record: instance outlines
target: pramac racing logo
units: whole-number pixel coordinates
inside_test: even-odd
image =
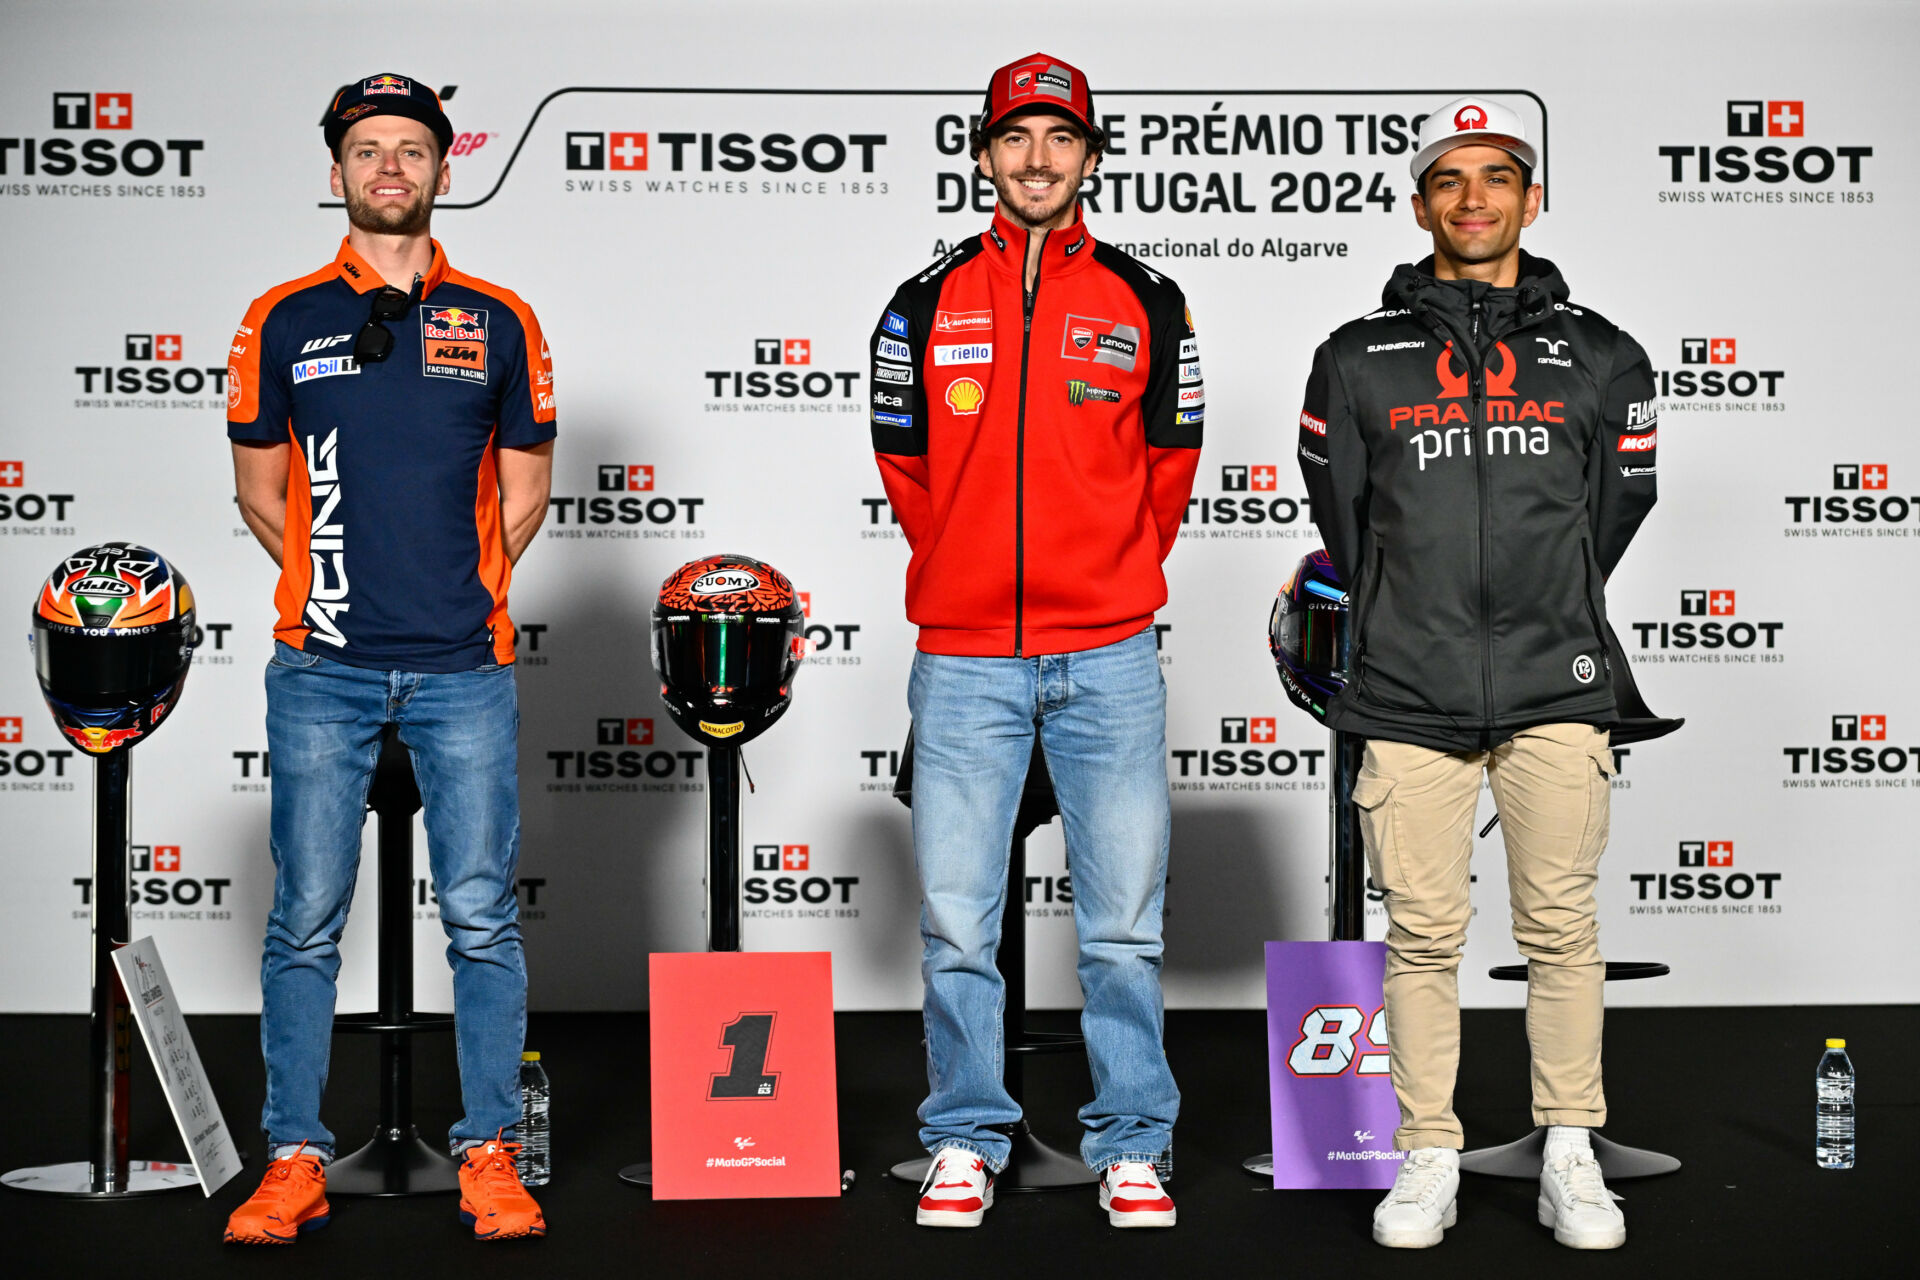
[[[1498,449],[1499,454],[1544,455],[1550,450],[1550,437],[1544,423],[1564,423],[1564,401],[1523,399],[1512,389],[1519,362],[1504,342],[1497,342],[1492,352],[1498,363],[1485,368],[1485,448],[1490,456]],[[1421,472],[1429,460],[1455,456],[1457,435],[1459,456],[1471,457],[1473,418],[1461,402],[1471,395],[1470,374],[1465,368],[1455,373],[1453,344],[1449,342],[1438,356],[1434,370],[1440,389],[1434,403],[1393,407],[1389,412],[1390,432],[1406,424],[1418,429],[1407,440],[1417,452]]]

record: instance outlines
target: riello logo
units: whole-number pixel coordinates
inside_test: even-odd
[[[138,844],[130,846],[130,900],[133,905],[189,909],[144,914],[152,918],[183,919],[226,919],[231,917],[231,911],[208,911],[204,909],[224,907],[226,893],[234,883],[231,877],[196,877],[185,874],[188,867],[180,845]],[[73,880],[83,906],[91,906],[92,877],[78,877]]]
[[[1200,495],[1190,497],[1182,522],[1198,536],[1254,538],[1288,536],[1313,533],[1308,497],[1304,492],[1280,493],[1281,469],[1274,463],[1240,463],[1221,466],[1218,496]],[[1287,467],[1287,483],[1289,490],[1299,490],[1297,468]],[[1203,534],[1198,531],[1199,525],[1213,527]]]
[[[1658,147],[1667,182],[1684,187],[1709,187],[1709,191],[1662,191],[1662,202],[1698,203],[1703,202],[1834,203],[1834,191],[1767,192],[1762,189],[1792,182],[1809,187],[1858,187],[1863,183],[1866,161],[1875,154],[1872,145],[1809,142],[1809,114],[1805,100],[1738,99],[1726,101],[1725,136],[1733,141],[1664,144]]]
[[[68,509],[75,499],[73,494],[27,492],[27,472],[23,459],[0,460],[0,522],[25,526],[38,526],[50,518],[57,523],[69,520]],[[51,529],[37,529],[33,532],[51,532]],[[24,527],[17,532],[29,532]]]
[[[133,93],[122,91],[54,91],[49,135],[0,137],[0,177],[80,177],[193,178],[195,157],[205,148],[204,140],[134,136],[139,118]],[[64,184],[18,184],[22,189],[11,194],[66,194]],[[112,186],[90,190],[91,194],[151,195],[147,188],[123,184],[116,193]]]
[[[185,363],[185,346],[179,333],[140,333],[124,335],[120,363],[73,367],[82,397],[108,397],[76,400],[76,407],[121,407],[128,397],[141,398],[140,407],[206,407],[205,403],[172,404],[148,399],[169,396],[192,397],[206,396],[225,403],[228,365],[196,366]]]
[[[44,749],[25,745],[25,718],[16,715],[0,716],[0,779],[5,779],[4,789],[14,791],[70,790],[71,784],[49,788],[46,779],[66,779],[66,766],[75,754],[74,750],[63,748]]]
[[[608,463],[597,465],[597,494],[550,497],[549,504],[556,526],[697,526],[701,508],[708,501],[703,497],[671,497],[656,493],[656,474],[653,465]]]
[[[1734,841],[1724,840],[1683,840],[1678,842],[1677,871],[1630,873],[1639,903],[1705,903],[1718,905],[1701,913],[1716,914],[1726,912],[1745,913],[1743,908],[1724,904],[1773,903],[1784,873],[1736,869]]]
[[[753,342],[753,368],[706,370],[711,397],[717,402],[746,402],[726,404],[729,411],[830,411],[830,405],[809,402],[841,401],[853,410],[864,374],[858,370],[830,372],[813,368],[813,352],[810,338],[760,338]]]
[[[1327,752],[1324,748],[1286,748],[1276,746],[1278,723],[1274,716],[1230,716],[1220,718],[1219,746],[1172,749],[1169,753],[1177,779],[1322,779],[1321,768]]]
[[[1655,371],[1656,395],[1669,400],[1689,402],[1672,406],[1677,408],[1749,411],[1780,411],[1780,385],[1786,375],[1785,370],[1741,368],[1739,339],[1724,337],[1681,338],[1679,346],[1679,368]]]
[[[1701,651],[1705,656],[1690,659],[1696,661],[1762,661],[1779,661],[1778,646],[1786,623],[1778,621],[1749,621],[1737,618],[1737,591],[1733,588],[1687,589],[1680,591],[1679,619],[1631,623],[1641,653],[1666,654],[1671,661],[1690,660],[1672,655]]]
[[[1786,536],[1815,537],[1908,537],[1912,533],[1907,526],[1920,517],[1920,495],[1901,495],[1891,490],[1889,465],[1883,463],[1842,463],[1832,465],[1830,493],[1783,497],[1792,522]]]
[[[655,745],[655,719],[648,717],[602,717],[596,721],[594,747],[569,750],[549,750],[546,755],[555,782],[577,782],[591,780],[650,780],[693,779],[705,753],[697,749],[667,750]]]
[[[743,881],[743,899],[750,906],[792,907],[783,911],[762,910],[746,913],[756,916],[847,918],[858,917],[858,909],[852,906],[854,890],[861,881],[855,876],[821,874],[813,862],[814,854],[809,844],[754,844],[750,855],[751,873]]]
[[[1890,738],[1889,718],[1883,713],[1848,713],[1831,715],[1827,744],[1781,748],[1789,767],[1788,787],[1907,787],[1907,775],[1920,773],[1920,747],[1894,745]]]

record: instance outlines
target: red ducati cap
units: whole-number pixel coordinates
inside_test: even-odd
[[[1035,53],[997,70],[991,78],[985,100],[981,129],[989,129],[1011,114],[1031,110],[1049,111],[1073,117],[1089,129],[1095,128],[1090,90],[1084,74],[1071,65],[1043,53]]]

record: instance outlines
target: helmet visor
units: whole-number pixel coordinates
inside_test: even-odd
[[[173,682],[182,674],[189,660],[186,628],[174,624],[136,635],[83,635],[57,628],[37,628],[34,647],[37,672],[43,686],[65,700],[83,703],[91,699],[142,698]]]
[[[735,699],[754,696],[774,696],[785,682],[789,657],[788,627],[779,620],[765,617],[695,615],[659,623],[656,629],[657,656],[663,683],[683,696],[704,696]]]
[[[1287,654],[1296,670],[1312,674],[1343,677],[1347,664],[1345,610],[1328,608],[1295,608],[1282,615],[1280,626],[1281,651]]]

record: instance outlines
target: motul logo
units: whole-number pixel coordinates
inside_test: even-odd
[[[1656,447],[1657,431],[1650,431],[1643,434],[1623,435],[1618,437],[1617,447],[1620,452],[1653,452]]]

